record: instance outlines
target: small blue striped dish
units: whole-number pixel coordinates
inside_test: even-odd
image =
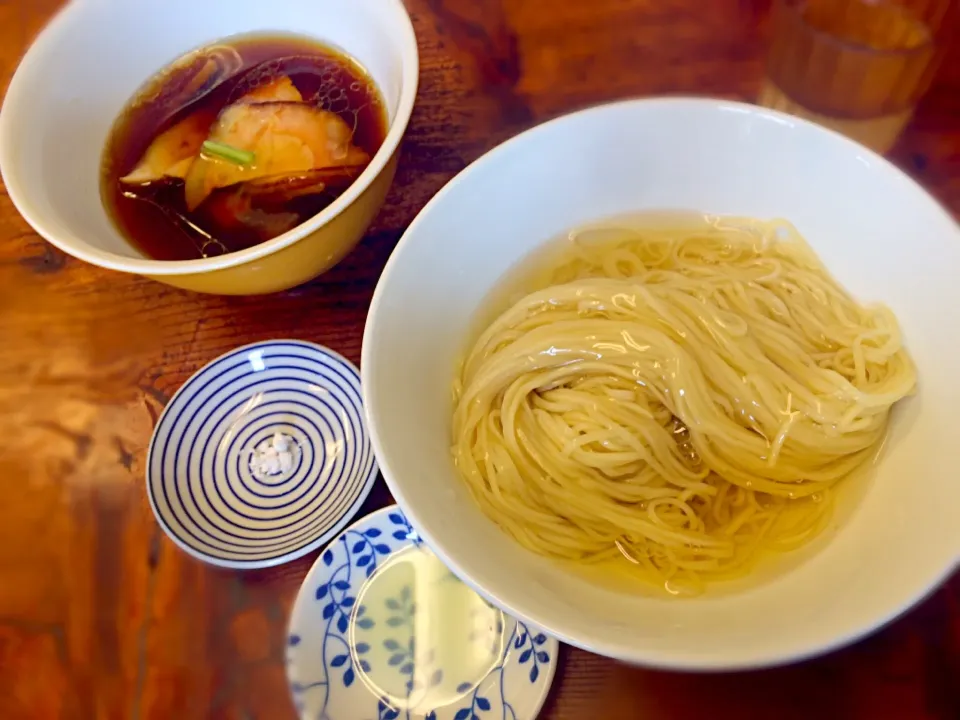
[[[364,422],[359,372],[348,360],[324,347],[300,341],[278,340],[244,346],[218,357],[190,378],[169,401],[154,430],[147,462],[147,492],[154,514],[167,535],[188,554],[218,566],[245,569],[273,566],[290,561],[326,543],[346,525],[366,498],[379,472]],[[290,443],[284,468],[266,466],[253,458],[269,446],[278,432]]]

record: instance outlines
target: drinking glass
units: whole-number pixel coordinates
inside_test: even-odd
[[[845,134],[881,153],[888,151],[912,115],[915,106],[930,85],[946,45],[958,24],[957,1],[947,0],[774,0],[772,15],[772,38],[767,63],[767,73],[758,103],[815,121]]]

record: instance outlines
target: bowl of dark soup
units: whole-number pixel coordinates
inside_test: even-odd
[[[417,88],[418,52],[412,27],[401,0],[360,0],[344,3],[327,0],[239,0],[189,4],[184,0],[73,0],[50,22],[26,54],[12,81],[0,113],[0,171],[15,206],[38,233],[65,252],[102,267],[140,274],[176,286],[203,292],[234,294],[268,293],[296,286],[330,269],[356,245],[381,206],[394,175],[400,142],[411,114]]]

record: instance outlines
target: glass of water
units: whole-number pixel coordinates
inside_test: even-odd
[[[912,115],[915,106],[930,85],[947,41],[958,23],[958,2],[947,0],[774,0],[771,43],[767,64],[767,74],[759,99],[760,104],[812,120],[838,131],[881,153],[888,151]]]

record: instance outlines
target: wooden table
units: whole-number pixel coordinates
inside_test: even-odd
[[[766,3],[755,0],[408,0],[421,47],[421,93],[407,137],[400,170],[385,209],[361,246],[334,271],[307,286],[274,297],[224,298],[187,294],[143,279],[97,269],[65,256],[34,235],[0,187],[0,623],[0,718],[172,718],[292,718],[282,659],[286,617],[312,556],[276,570],[244,573],[216,570],[192,560],[170,543],[155,524],[145,497],[143,478],[146,447],[157,415],[176,388],[207,360],[243,342],[294,336],[318,341],[358,361],[364,320],[376,279],[400,234],[426,200],[469,162],[508,136],[557,114],[605,100],[658,93],[699,93],[751,100],[761,81]],[[634,669],[567,647],[542,718],[603,718],[960,718],[960,578],[955,578],[905,618],[853,648],[790,668],[728,675],[682,675]],[[960,58],[957,53],[892,156],[956,212],[960,212]],[[56,0],[0,0],[0,83],[5,87],[23,50],[60,2]],[[362,512],[390,502],[380,482]]]

